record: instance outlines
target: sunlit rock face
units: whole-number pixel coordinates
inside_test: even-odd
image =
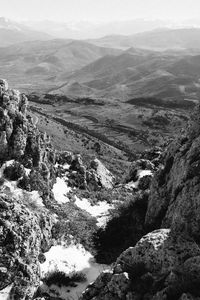
[[[54,181],[54,151],[47,137],[38,130],[27,113],[27,107],[28,101],[26,96],[15,90],[9,89],[8,84],[5,80],[0,79],[0,181],[0,284],[0,298],[9,294],[8,299],[20,300],[23,299],[32,299],[40,280],[40,276],[39,261],[41,252],[47,251],[50,247],[52,242],[52,233],[53,219],[44,206],[43,199],[48,200],[51,193],[51,187]]]
[[[0,162],[4,162],[13,159],[21,163],[24,167],[32,170],[31,176],[40,178],[40,182],[44,181],[49,182],[44,190],[41,186],[41,190],[47,195],[50,191],[48,185],[52,186],[54,179],[54,171],[53,167],[55,162],[55,152],[51,145],[49,137],[39,131],[32,119],[27,112],[28,99],[25,95],[16,90],[9,89],[8,84],[4,79],[0,79]],[[22,180],[23,189],[34,190],[30,179],[25,176]]]

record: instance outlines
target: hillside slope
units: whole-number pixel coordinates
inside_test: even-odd
[[[134,98],[151,97],[163,99],[186,100],[199,100],[199,55],[191,53],[189,56],[188,52],[175,52],[171,51],[165,52],[158,52],[131,48],[116,56],[105,56],[76,71],[72,74],[64,77],[61,74],[60,79],[64,81],[66,79],[67,83],[62,84],[62,93],[65,92],[66,85],[66,95],[74,95],[68,92],[70,84],[78,84],[82,85],[82,90],[89,88],[87,95],[92,97],[115,98],[113,99],[129,100]],[[59,94],[61,90],[59,87],[52,89],[54,94]]]
[[[28,87],[30,91],[35,85],[39,88],[47,89],[55,85],[55,81],[58,75],[67,73],[67,74],[88,64],[108,54],[116,55],[120,53],[120,51],[115,49],[105,48],[96,46],[83,41],[61,40],[50,40],[48,41],[37,41],[21,43],[0,49],[0,56],[1,70],[13,85],[18,85],[19,88],[22,83],[24,88]]]

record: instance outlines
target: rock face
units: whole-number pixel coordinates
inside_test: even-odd
[[[10,293],[11,299],[31,299],[39,283],[40,277],[39,264],[39,260],[38,258],[44,244],[47,247],[44,251],[51,245],[45,242],[51,240],[51,234],[52,222],[50,217],[44,211],[42,216],[32,211],[24,200],[9,197],[1,192],[0,197],[0,274],[0,291],[4,289],[6,286],[13,285]]]
[[[99,180],[102,186],[105,188],[109,189],[113,187],[114,179],[113,175],[109,172],[103,164],[96,158],[91,163],[91,168],[96,171],[96,173],[99,178]]]
[[[143,237],[134,247],[129,248],[120,255],[115,264],[112,272],[106,272],[101,274],[93,284],[89,285],[85,292],[83,293],[82,300],[98,300],[111,299],[115,300],[124,299],[132,300],[143,299],[154,300],[163,299],[184,299],[183,294],[188,291],[198,293],[198,285],[200,282],[199,275],[200,261],[199,257],[200,249],[196,243],[182,236],[178,236],[175,238],[169,229],[161,229],[152,232]]]
[[[40,192],[40,193],[47,203],[51,195],[50,188],[54,181],[54,170],[53,166],[55,161],[53,148],[44,134],[40,133],[27,114],[27,99],[25,95],[21,94],[17,91],[9,89],[6,80],[0,80],[0,174],[1,184],[0,189],[0,298],[8,290],[10,293],[10,299],[17,300],[32,299],[40,280],[40,275],[39,264],[41,253],[48,250],[51,245],[52,239],[52,234],[53,218],[44,205],[39,210],[36,203],[30,203],[26,197],[17,196],[11,187],[5,186],[2,189],[4,179],[8,182],[15,181],[24,189],[31,191],[35,190]]]
[[[161,227],[170,227],[172,226],[175,231],[183,231],[194,239],[195,241],[200,242],[200,232],[199,228],[200,220],[200,151],[200,124],[199,117],[200,107],[193,115],[187,131],[177,140],[171,144],[167,150],[165,155],[163,168],[159,171],[153,180],[151,188],[150,196],[146,218],[146,227],[150,229]]]
[[[34,124],[32,119],[27,114],[27,107],[28,101],[25,95],[19,93],[18,91],[9,89],[6,80],[0,80],[0,163],[13,159],[17,161],[27,168],[32,169],[33,172],[37,173],[38,178],[43,179],[45,182],[47,178],[49,185],[54,178],[53,173],[53,166],[55,162],[55,154],[48,138],[45,134],[40,133],[36,126]],[[31,184],[32,180],[30,178],[24,177],[22,181],[24,181],[23,186],[26,189],[32,190]]]
[[[87,189],[97,191],[95,190],[99,190],[102,188],[109,189],[113,188],[115,179],[114,177],[108,169],[97,159],[92,160],[89,167],[86,167],[83,162],[83,160],[80,154],[76,155],[74,155],[66,154],[66,157],[64,161],[63,158],[63,154],[61,155],[63,163],[68,163],[70,166],[69,171],[70,169],[70,174],[68,175],[71,181],[71,184],[76,186],[82,189]]]
[[[200,107],[197,107],[186,130],[182,132],[180,137],[170,144],[163,157],[163,166],[160,167],[153,179],[150,188],[150,195],[146,214],[144,227],[146,232],[150,232],[139,241],[135,246],[128,249],[120,255],[115,264],[112,273],[103,273],[93,284],[88,286],[82,297],[83,300],[123,299],[130,300],[137,300],[141,299],[150,300],[177,300],[200,299],[200,292],[199,288],[200,280],[200,199]],[[129,180],[133,178],[138,173],[137,164],[133,165],[130,173]]]

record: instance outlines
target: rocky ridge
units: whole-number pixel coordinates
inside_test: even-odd
[[[100,190],[102,187],[108,189],[112,188],[114,184],[114,177],[103,165],[98,159],[92,160],[87,167],[84,164],[81,156],[66,152],[57,152],[53,147],[49,136],[39,131],[37,127],[37,120],[29,116],[27,108],[28,104],[28,100],[26,96],[18,91],[10,89],[6,80],[2,79],[0,81],[0,254],[0,299],[14,299],[18,300],[27,299],[25,300],[33,299],[41,280],[40,267],[40,263],[45,262],[45,257],[43,253],[48,251],[52,245],[60,244],[62,233],[58,232],[60,217],[67,225],[70,220],[64,219],[61,206],[54,197],[53,188],[58,177],[67,178],[67,184],[73,188],[77,188],[95,190]],[[55,213],[61,213],[61,217]]]

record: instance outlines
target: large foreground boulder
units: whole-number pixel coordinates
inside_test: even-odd
[[[137,243],[135,247],[130,247],[120,255],[115,264],[112,272],[105,272],[100,275],[95,282],[88,286],[82,297],[82,300],[100,300],[111,299],[115,300],[124,299],[132,300],[143,299],[166,300],[177,299],[184,299],[183,293],[194,293],[200,297],[200,291],[197,290],[200,283],[200,258],[199,260],[200,249],[195,242],[183,236],[174,236],[172,232],[168,229],[160,229],[146,235]]]

